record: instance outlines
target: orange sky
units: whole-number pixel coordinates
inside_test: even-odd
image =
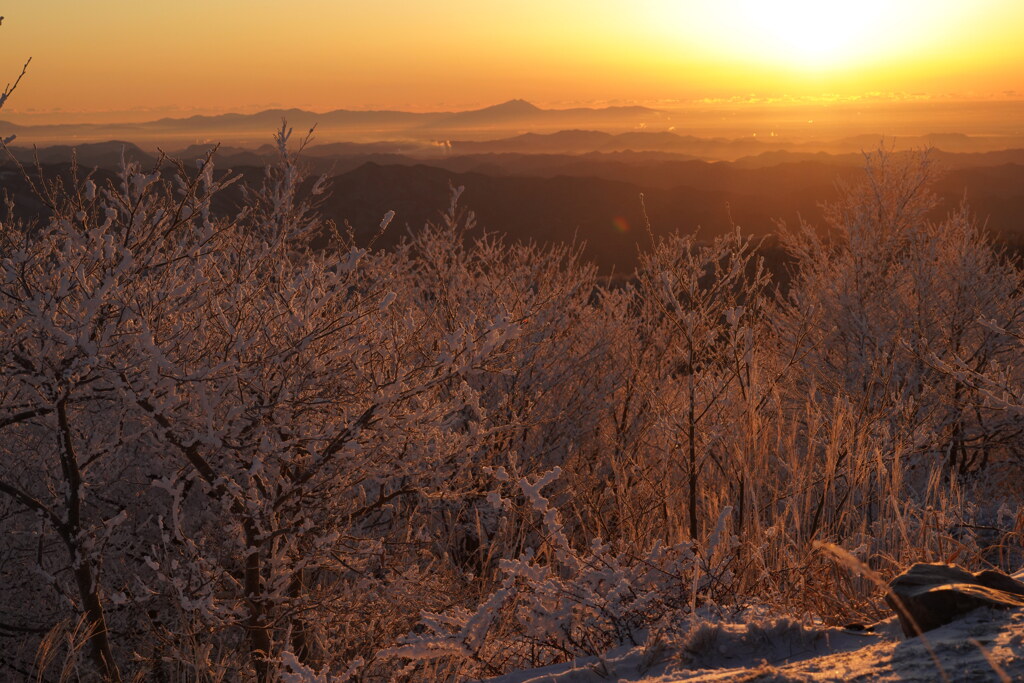
[[[936,97],[1024,98],[1024,2],[1017,0],[855,0],[838,4],[827,0],[517,0],[292,0],[288,3],[257,0],[15,0],[4,3],[6,18],[0,30],[0,76],[13,80],[26,56],[34,58],[29,73],[0,117],[17,122],[41,119],[31,112],[64,112],[46,121],[100,119],[97,111],[122,120],[295,106],[320,111],[340,108],[463,109],[520,97],[548,107],[615,102],[655,103],[748,95],[771,96],[857,95],[868,92],[916,93]]]

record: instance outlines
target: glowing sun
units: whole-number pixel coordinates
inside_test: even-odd
[[[881,47],[879,43],[891,27],[885,25],[887,0],[856,0],[840,2],[835,0],[740,0],[735,8],[738,14],[735,18],[747,42],[747,47],[770,59],[789,62],[807,69],[840,65],[862,56],[869,55]]]

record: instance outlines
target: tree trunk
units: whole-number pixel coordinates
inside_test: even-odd
[[[695,440],[696,436],[696,392],[694,372],[694,360],[691,348],[690,357],[689,399],[688,422],[689,469],[689,527],[691,540],[696,541],[698,536],[697,499],[697,477],[696,446]]]
[[[83,607],[88,622],[91,656],[96,666],[102,673],[105,680],[118,683],[122,680],[114,658],[111,645],[108,635],[102,603],[96,589],[96,583],[90,566],[76,559],[78,563],[74,570],[75,577]]]
[[[67,519],[59,530],[70,555],[71,563],[84,613],[88,621],[90,650],[94,663],[105,679],[119,683],[121,679],[113,654],[98,588],[98,581],[84,552],[81,543],[82,503],[81,496],[83,484],[65,401],[59,401],[56,406],[60,440],[59,447],[61,467],[66,489],[65,500]]]
[[[261,559],[256,537],[257,533],[256,526],[248,520],[244,524],[247,544],[251,550],[245,560],[243,583],[249,611],[245,626],[250,645],[250,654],[257,680],[261,683],[269,683],[271,669],[269,659],[272,653],[272,640],[262,597]]]
[[[292,620],[291,639],[292,651],[303,665],[316,669],[320,668],[320,663],[313,649],[306,620],[299,616],[294,616]],[[289,585],[289,595],[295,603],[302,599],[305,587],[301,571],[298,571]]]

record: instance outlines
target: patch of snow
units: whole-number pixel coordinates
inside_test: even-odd
[[[807,627],[786,619],[732,623],[701,622],[677,640],[614,650],[601,657],[588,657],[539,669],[516,672],[492,679],[490,683],[605,683],[612,681],[639,683],[660,683],[728,681],[979,681],[1024,680],[1024,610],[978,609],[957,621],[917,638],[903,639],[895,616],[877,624],[869,631]]]

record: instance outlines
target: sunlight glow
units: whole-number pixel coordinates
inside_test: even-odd
[[[741,0],[738,19],[742,32],[768,55],[776,55],[808,68],[838,64],[857,56],[874,45],[873,35],[879,32],[886,7],[892,4],[882,0],[860,0],[854,3],[824,2],[820,0],[777,0],[771,3],[760,0]]]
[[[481,107],[518,97],[549,106],[575,106],[583,103],[685,101],[732,97],[900,92],[972,98],[976,95],[1019,98],[1024,91],[1024,50],[1018,31],[1024,20],[1022,0],[754,0],[563,0],[521,0],[517,2],[382,0],[370,3],[293,0],[287,13],[266,2],[184,0],[176,4],[132,1],[10,0],[0,35],[0,60],[7,78],[30,56],[34,59],[27,79],[4,116],[42,112],[57,118],[91,112],[135,112],[139,120],[173,114],[214,113],[297,106],[305,109],[368,108],[437,111]],[[163,56],[172,44],[187,38],[194,48]]]

